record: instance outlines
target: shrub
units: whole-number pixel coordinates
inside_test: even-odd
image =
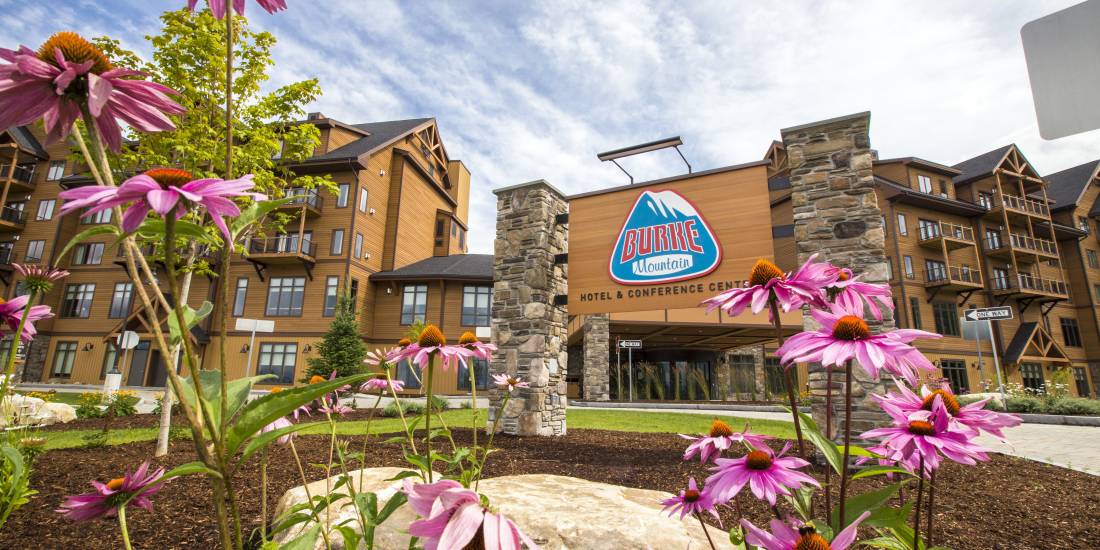
[[[103,394],[96,392],[85,392],[80,395],[76,409],[77,418],[98,418],[102,417],[107,413],[99,407],[103,404]]]
[[[1007,407],[1010,412],[1017,413],[1041,413],[1045,412],[1045,406],[1043,400],[1037,397],[1023,396],[1018,397],[1010,397],[1007,401]]]
[[[1100,416],[1100,401],[1082,398],[1064,398],[1054,401],[1047,411],[1052,414],[1069,415],[1079,415]]]
[[[163,397],[158,397],[155,401],[155,405],[153,411],[152,409],[152,414],[158,416],[163,412],[162,406],[163,402]],[[180,411],[180,406],[178,401],[173,400],[171,408],[171,415],[174,416],[178,415]]]
[[[448,400],[433,395],[431,402],[431,410],[434,412],[439,412],[444,411],[448,409]]]
[[[136,414],[136,406],[141,400],[133,392],[123,390],[115,393],[110,400],[108,407],[114,416],[130,416]]]
[[[383,417],[394,418],[399,416],[398,407],[400,406],[401,410],[406,416],[422,414],[424,409],[423,407],[417,403],[408,401],[395,401],[386,406],[379,414]]]

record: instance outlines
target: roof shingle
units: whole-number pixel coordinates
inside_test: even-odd
[[[493,268],[494,254],[458,254],[456,255],[431,257],[402,267],[395,270],[375,273],[370,276],[371,281],[388,280],[414,280],[437,279],[493,281]]]
[[[1075,206],[1090,181],[1096,170],[1100,160],[1093,160],[1071,168],[1047,175],[1044,179],[1048,180],[1047,194],[1049,198],[1054,200],[1054,206],[1052,210],[1057,211]]]

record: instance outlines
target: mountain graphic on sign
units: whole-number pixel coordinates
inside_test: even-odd
[[[722,253],[716,237],[696,207],[677,192],[670,190],[642,192],[635,201],[619,234],[609,260],[609,273],[612,279],[621,284],[638,285],[658,284],[684,280],[706,275],[715,269],[721,261]]]

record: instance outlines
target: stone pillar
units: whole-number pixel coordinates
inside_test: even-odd
[[[780,130],[789,159],[795,237],[800,263],[816,252],[818,258],[852,270],[867,282],[889,283],[882,217],[874,187],[872,168],[873,155],[868,136],[870,113],[864,112]],[[888,418],[868,395],[872,392],[881,393],[886,389],[881,380],[871,378],[857,365],[853,365],[853,395],[852,433],[859,434]],[[813,399],[813,415],[818,425],[824,427],[826,374],[820,365],[811,365],[808,379]],[[833,376],[833,432],[838,440],[843,432],[843,370],[837,370]],[[869,319],[870,329],[875,333],[894,328],[894,320],[888,316],[881,323]],[[812,319],[808,315],[804,319],[804,328],[814,329]]]
[[[733,401],[737,400],[736,394],[732,391],[731,378],[731,352],[718,354],[718,363],[716,371],[716,375],[718,386],[718,390],[717,395],[718,399],[725,401]]]
[[[36,337],[28,346],[23,364],[18,367],[18,371],[15,379],[22,382],[36,383],[41,382],[47,354],[51,340],[50,336],[40,332]]]
[[[585,317],[583,329],[583,369],[582,373],[583,389],[582,397],[588,401],[607,401],[610,397],[610,351],[609,314],[590,314]]]
[[[567,225],[557,222],[557,215],[567,213],[567,202],[563,194],[544,181],[539,180],[493,191],[497,198],[497,233],[495,243],[492,339],[498,348],[490,365],[491,373],[521,377],[530,383],[530,388],[517,390],[512,397],[500,423],[499,431],[515,435],[564,435],[566,431],[566,369],[567,365],[566,334],[567,313],[564,307],[555,305],[555,296],[566,294],[566,265],[555,262],[555,256],[567,250]],[[495,412],[504,398],[502,392],[494,388],[490,392],[491,405],[489,427],[493,425]]]

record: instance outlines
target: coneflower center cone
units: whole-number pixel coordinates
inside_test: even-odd
[[[945,408],[951,416],[957,416],[961,409],[960,405],[955,395],[950,392],[940,389],[931,391],[933,392],[923,399],[922,408],[931,412],[936,395],[939,395]]]
[[[766,259],[759,259],[754,265],[750,273],[749,282],[750,286],[757,286],[766,284],[774,278],[784,278],[784,272],[777,267],[774,263]]]
[[[690,503],[698,501],[701,496],[701,492],[697,490],[693,489],[688,489],[684,491],[683,500],[686,502]]]
[[[852,315],[847,315],[838,319],[833,329],[833,335],[836,339],[854,341],[868,338],[871,335],[869,327],[865,320],[860,317]]]
[[[460,337],[458,341],[459,345],[466,345],[470,344],[477,343],[479,340],[475,334],[468,331],[463,333]]]
[[[935,434],[935,428],[931,422],[919,420],[909,421],[908,432],[915,435],[930,436]]]
[[[820,535],[816,533],[815,529],[811,526],[805,526],[799,529],[800,537],[796,543],[793,550],[831,550],[829,543]]]
[[[754,450],[747,453],[745,463],[748,468],[755,470],[766,470],[770,468],[773,463],[773,459],[771,455],[766,452],[759,450]]]
[[[724,422],[716,419],[713,422],[709,432],[709,437],[730,437],[733,433],[731,426]]]
[[[189,172],[184,170],[172,168],[158,168],[149,170],[143,173],[166,188],[169,186],[181,186],[193,180],[193,175]]]
[[[434,325],[427,325],[421,332],[419,337],[418,344],[421,348],[428,347],[442,346],[446,344],[446,339],[440,330]]]
[[[410,339],[408,338],[401,338],[397,343],[398,346],[402,348],[408,347],[412,343]]]
[[[54,66],[59,66],[55,57],[55,50],[59,50],[67,61],[75,63],[83,63],[87,61],[93,61],[91,72],[98,75],[112,69],[113,65],[100,49],[76,33],[68,31],[54,33],[40,48],[37,53],[38,58]]]
[[[106,485],[109,489],[117,491],[122,487],[125,481],[125,478],[115,478],[106,483]]]

